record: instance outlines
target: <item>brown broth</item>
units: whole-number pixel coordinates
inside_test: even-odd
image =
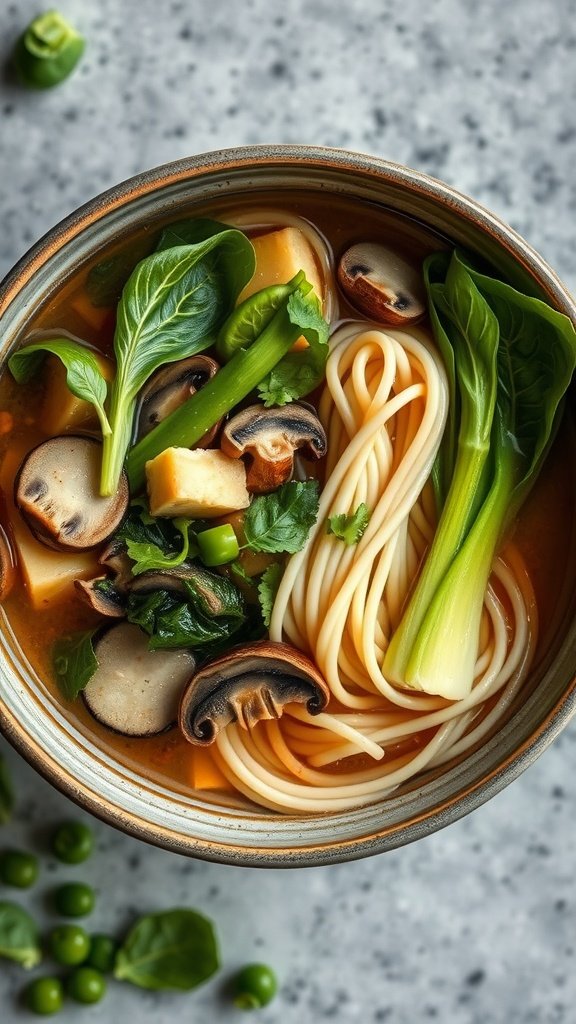
[[[537,598],[540,624],[538,655],[542,660],[552,647],[571,598],[568,582],[572,577],[576,548],[573,516],[576,494],[575,452],[576,436],[572,416],[566,415],[535,489],[524,506],[514,530],[514,539],[526,563]],[[253,200],[231,199],[181,213],[179,219],[197,215],[225,219],[226,212],[279,207],[307,219],[321,232],[335,258],[348,246],[361,240],[384,242],[417,264],[430,252],[445,245],[445,241],[412,220],[368,203],[347,201],[333,196],[300,194],[278,197],[260,193]],[[68,715],[84,733],[122,764],[180,792],[190,791],[193,750],[175,729],[153,738],[133,739],[109,731],[92,718],[81,699],[64,707]],[[59,704],[65,704],[57,690],[51,666],[51,645],[62,634],[95,627],[101,619],[73,598],[32,614],[24,585],[21,580],[3,606],[27,661]],[[70,332],[109,356],[112,349],[114,311],[100,310],[86,318],[81,309],[87,303],[86,280],[90,267],[82,266],[35,316],[30,330]],[[30,448],[45,438],[40,415],[46,385],[40,379],[25,388],[16,385],[6,370],[0,380],[0,411],[7,410],[14,416],[14,431],[0,438],[0,460],[17,445]],[[118,253],[132,253],[133,262],[152,251],[156,236],[148,229],[133,238],[128,246],[123,242],[98,253],[95,264]],[[237,798],[227,794],[210,792],[207,798],[238,802]],[[339,317],[359,316],[342,300]],[[347,766],[358,767],[357,759],[347,759]],[[256,234],[263,225],[254,223]]]

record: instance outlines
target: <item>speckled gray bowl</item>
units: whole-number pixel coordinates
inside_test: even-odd
[[[4,618],[0,640],[0,724],[6,736],[41,773],[85,808],[114,825],[151,842],[192,856],[245,865],[305,866],[352,859],[385,851],[419,838],[463,816],[507,785],[543,751],[576,711],[576,613],[573,606],[566,613],[555,642],[534,675],[525,700],[491,739],[465,760],[432,777],[425,777],[394,797],[344,814],[320,816],[281,816],[254,810],[224,808],[190,795],[178,795],[117,763],[82,733],[24,661],[8,623]],[[518,235],[483,208],[446,185],[417,172],[370,156],[308,147],[255,147],[205,154],[153,170],[128,181],[96,198],[57,226],[26,255],[0,287],[0,331],[3,358],[47,295],[104,244],[161,218],[178,217],[188,204],[258,190],[316,191],[369,200],[411,216],[451,240],[484,254],[496,267],[576,321],[576,305],[549,267]]]

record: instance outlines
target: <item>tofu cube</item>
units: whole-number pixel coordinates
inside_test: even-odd
[[[171,517],[182,516],[193,518],[214,518],[232,511],[248,507],[250,499],[246,486],[246,473],[242,461],[231,458],[219,450],[201,449],[193,450],[171,447],[146,463],[146,472],[151,515]]]
[[[239,303],[259,290],[271,285],[288,283],[300,270],[304,270],[307,279],[321,302],[323,298],[323,288],[318,266],[311,246],[306,237],[297,227],[286,227],[251,239],[256,254],[256,267],[254,276],[239,296]]]

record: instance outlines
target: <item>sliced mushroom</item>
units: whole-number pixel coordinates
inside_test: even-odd
[[[128,507],[129,493],[127,477],[123,471],[117,492],[108,498],[99,496],[99,481],[101,458],[101,444],[93,438],[71,435],[51,438],[39,445],[28,454],[21,466],[15,483],[15,501],[28,525],[38,540],[57,550],[77,551],[93,549],[107,539],[117,528]]]
[[[4,528],[0,524],[0,602],[7,598],[13,587],[16,577],[16,565],[11,546]]]
[[[224,453],[234,458],[249,456],[251,461],[247,472],[246,485],[251,493],[265,493],[274,490],[292,476],[295,451],[300,450],[306,457],[319,458],[325,455],[327,450],[326,433],[312,408],[302,403],[294,402],[280,408],[267,408],[259,404],[252,405],[240,412],[228,422],[222,434],[221,447]]]
[[[167,651],[149,651],[147,637],[137,626],[127,623],[120,623],[104,631],[94,644],[98,667],[83,691],[83,697],[91,714],[105,726],[124,735],[139,737],[151,736],[163,731],[176,721],[180,696],[195,667],[195,658],[189,650]]]
[[[74,580],[74,586],[81,599],[91,607],[95,612],[108,617],[123,618],[126,613],[124,597],[108,577],[102,576],[88,581],[80,580]]]
[[[125,544],[123,540],[113,539],[109,543],[99,557],[99,564],[110,570],[112,575],[109,577],[115,588],[120,591],[124,592],[133,579],[132,572],[132,561],[128,555]]]
[[[143,594],[159,590],[163,590],[173,594],[181,594],[189,598],[189,593],[185,585],[187,581],[193,583],[196,592],[203,601],[209,614],[215,617],[225,612],[221,595],[215,586],[218,576],[200,567],[185,562],[178,566],[164,570],[150,570],[142,573],[133,580],[129,587],[130,593]]]
[[[182,695],[179,712],[179,724],[184,737],[194,745],[210,745],[222,729],[234,721],[247,730],[260,721],[280,718],[286,705],[293,702],[306,704],[308,712],[313,715],[320,713],[327,705],[329,694],[327,685],[312,661],[298,650],[286,644],[261,641],[233,649],[223,656],[205,665],[191,680]]]
[[[172,412],[178,408],[215,375],[220,368],[216,361],[205,355],[196,355],[186,359],[175,362],[161,368],[152,376],[140,394],[141,401],[137,429],[137,440],[141,439]],[[207,447],[215,437],[221,421],[217,422],[199,441],[195,447]]]
[[[338,281],[346,296],[353,305],[371,318],[379,322],[392,325],[407,325],[415,322],[424,315],[426,307],[422,280],[419,271],[390,249],[377,243],[359,243],[348,249],[341,258],[338,267]]]

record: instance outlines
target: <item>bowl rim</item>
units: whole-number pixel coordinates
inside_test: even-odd
[[[385,180],[411,193],[451,208],[455,215],[481,229],[545,287],[551,302],[576,323],[576,303],[544,259],[514,230],[479,203],[445,183],[406,166],[364,153],[302,145],[257,145],[212,151],[167,163],[131,177],[91,199],[54,226],[26,252],[0,284],[0,317],[36,272],[64,246],[97,221],[133,201],[175,183],[231,170],[261,167],[278,170],[293,168],[339,171],[361,175],[365,179]],[[209,860],[245,866],[313,866],[357,859],[395,848],[443,828],[481,805],[521,774],[548,746],[576,712],[576,675],[539,726],[503,761],[465,787],[404,822],[389,824],[367,836],[337,839],[299,849],[278,846],[266,849],[230,844],[192,839],[156,823],[146,822],[94,792],[75,778],[71,767],[56,762],[19,723],[15,715],[0,702],[0,731],[38,772],[80,806],[118,829],[160,847]]]

